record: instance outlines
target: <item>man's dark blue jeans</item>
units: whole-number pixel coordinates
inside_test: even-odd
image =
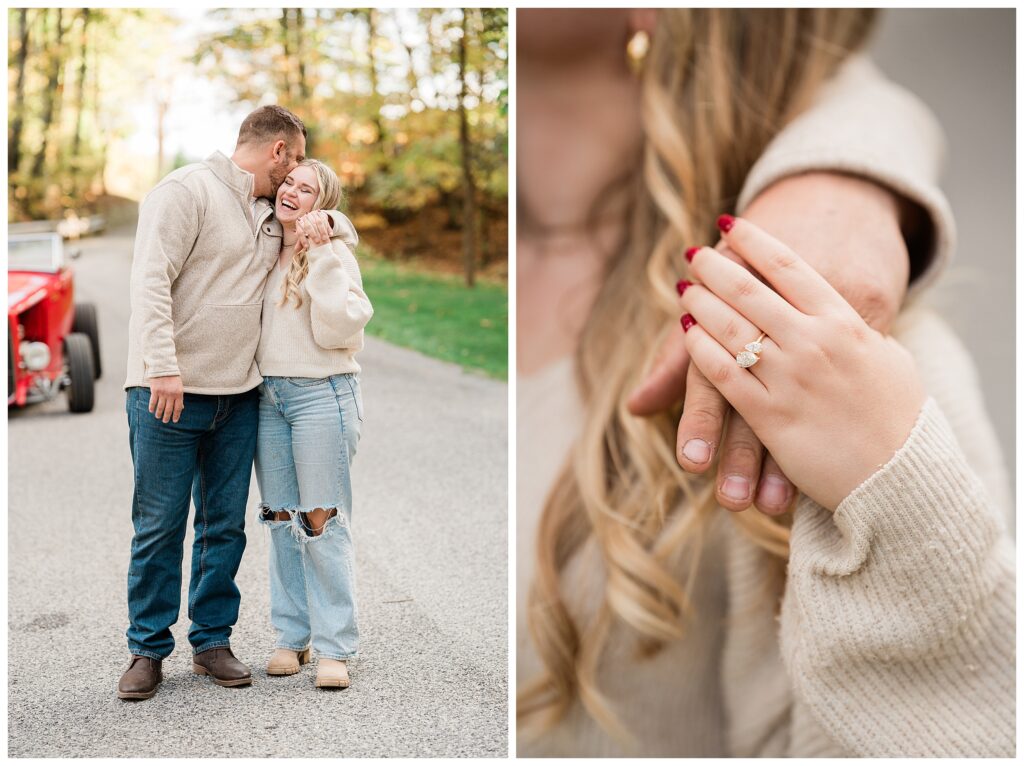
[[[130,653],[158,659],[166,658],[175,647],[170,628],[177,620],[180,606],[182,558],[191,495],[196,507],[188,611],[192,623],[188,638],[195,653],[228,645],[231,631],[238,617],[240,594],[234,581],[245,546],[244,526],[258,427],[258,390],[223,396],[184,394],[184,408],[178,423],[164,423],[148,411],[150,389],[135,386],[127,391],[126,405],[134,470],[133,519],[134,530],[128,576],[128,604],[130,624],[127,635]]]

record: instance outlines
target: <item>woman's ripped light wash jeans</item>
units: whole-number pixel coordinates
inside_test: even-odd
[[[266,377],[260,387],[259,423],[255,466],[262,500],[259,521],[270,529],[270,563],[271,620],[277,634],[276,647],[299,651],[311,645],[319,657],[345,660],[356,656],[358,647],[357,609],[355,601],[354,552],[350,529],[352,504],[350,469],[360,435],[363,405],[356,374],[340,374],[325,378]],[[334,512],[318,535],[313,535],[307,513],[318,508]],[[275,512],[288,512],[289,520],[274,521]]]

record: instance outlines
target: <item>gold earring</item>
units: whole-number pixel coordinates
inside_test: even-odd
[[[645,30],[638,30],[631,37],[626,45],[627,60],[631,69],[635,74],[639,74],[643,67],[650,45],[650,36]]]

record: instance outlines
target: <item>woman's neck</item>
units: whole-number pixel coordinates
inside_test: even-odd
[[[520,56],[517,63],[518,198],[522,214],[517,243],[518,317],[517,331],[519,371],[527,375],[576,350],[581,333],[604,278],[606,263],[625,236],[631,191],[622,181],[638,171],[643,140],[639,83],[625,64],[625,32],[621,47],[611,41],[602,50],[559,61],[543,56]]]
[[[282,223],[283,237],[283,247],[291,247],[295,245],[298,237],[295,224],[294,222],[290,223]]]

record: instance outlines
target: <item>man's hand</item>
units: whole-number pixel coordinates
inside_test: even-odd
[[[901,230],[901,216],[911,214],[909,208],[896,194],[865,179],[826,173],[810,173],[780,180],[762,193],[743,214],[774,237],[799,244],[806,260],[852,305],[870,326],[882,333],[887,332],[899,311],[908,287],[910,264],[908,249]],[[716,248],[740,261],[721,240]]]
[[[181,376],[167,376],[163,377],[148,378],[151,394],[149,405],[149,410],[159,420],[166,423],[172,420],[177,423],[184,408],[183,398],[184,394]]]
[[[835,174],[813,173],[782,179],[760,195],[743,215],[806,255],[805,259],[835,287],[872,327],[885,333],[896,316],[906,291],[910,262],[900,227],[899,198],[869,181]],[[677,438],[677,460],[688,472],[703,473],[720,452],[717,486],[717,501],[730,510],[741,510],[753,503],[763,512],[774,515],[785,510],[794,496],[794,488],[739,415],[732,412],[717,390],[689,363],[681,330],[671,333],[652,372],[631,395],[628,404],[633,415],[647,416],[671,407],[686,393]],[[717,249],[738,261],[722,241]]]

